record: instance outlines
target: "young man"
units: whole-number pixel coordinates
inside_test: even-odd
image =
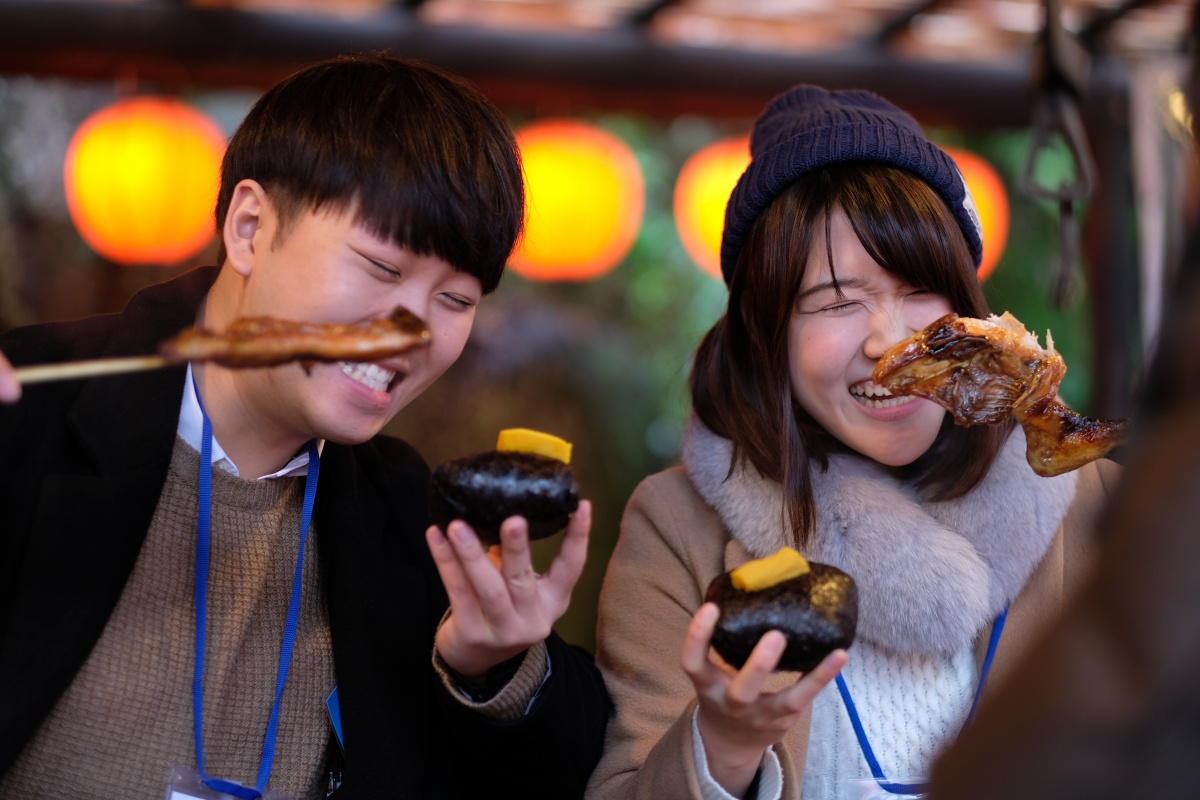
[[[601,747],[609,700],[590,658],[552,634],[584,562],[591,509],[582,502],[551,568],[540,577],[532,569],[524,521],[506,522],[497,569],[467,526],[456,521],[445,535],[427,525],[428,466],[406,443],[377,435],[386,423],[455,361],[468,338],[476,303],[496,285],[521,226],[524,204],[519,156],[511,131],[497,109],[463,82],[424,65],[381,56],[336,59],[300,71],[263,95],[234,135],[225,157],[216,212],[222,264],[143,290],[120,314],[16,329],[0,339],[0,348],[15,365],[146,353],[188,325],[223,331],[234,319],[257,316],[318,323],[360,323],[404,306],[423,320],[433,336],[429,346],[373,364],[323,364],[235,370],[204,364],[119,376],[17,387],[8,362],[0,365],[0,568],[0,797],[254,797],[268,795],[357,798],[509,796],[560,798],[580,795]]]

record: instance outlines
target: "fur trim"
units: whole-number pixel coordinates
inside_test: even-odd
[[[1050,478],[1038,477],[1026,463],[1023,433],[1016,429],[980,485],[962,499],[940,502],[925,501],[914,488],[895,479],[879,464],[859,456],[833,455],[828,470],[813,475],[817,520],[805,557],[843,569],[857,580],[860,605],[858,636],[898,652],[952,653],[971,642],[1020,591],[1049,546],[1075,493],[1076,472]],[[750,464],[740,465],[728,479],[732,443],[712,433],[693,417],[684,432],[683,463],[698,492],[719,514],[730,534],[756,557],[764,557],[792,541],[783,520],[781,485],[758,474]]]

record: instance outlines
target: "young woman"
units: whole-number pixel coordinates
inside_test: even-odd
[[[1106,461],[1054,478],[1038,478],[1025,462],[1023,433],[1012,426],[961,428],[929,400],[892,397],[869,378],[882,352],[949,311],[976,318],[989,312],[975,273],[982,246],[977,214],[952,160],[924,138],[914,119],[876,95],[799,86],[776,99],[756,122],[751,162],[728,203],[721,264],[730,292],[728,311],[700,344],[690,381],[695,413],[684,436],[683,465],[644,480],[629,503],[601,597],[597,655],[616,708],[589,798],[830,798],[916,795],[933,757],[964,725],[979,688],[994,686],[1040,626],[1055,613],[1085,567],[1090,528],[1117,469]],[[785,546],[850,573],[858,584],[860,612],[856,642],[804,675],[773,671],[784,647],[781,633],[767,633],[739,672],[708,651],[718,611],[702,597],[713,576]],[[994,657],[985,655],[1002,631]]]

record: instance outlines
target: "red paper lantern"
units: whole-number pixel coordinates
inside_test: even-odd
[[[676,226],[685,251],[701,270],[719,279],[721,275],[719,251],[727,202],[738,180],[750,161],[749,136],[740,136],[711,143],[695,153],[685,162],[676,181],[673,206]]]
[[[631,149],[615,135],[581,121],[568,119],[543,119],[523,127],[517,134],[523,159],[528,206],[524,239],[509,261],[510,268],[528,279],[544,281],[582,281],[596,278],[616,267],[630,251],[641,224],[644,208],[644,184],[641,169]]]
[[[101,256],[121,264],[174,264],[199,252],[214,236],[213,213],[225,143],[224,133],[210,118],[175,98],[159,96],[143,96],[122,100],[95,113],[80,125],[69,144],[64,166],[64,183],[70,216],[84,241]]]
[[[947,147],[943,149],[955,162],[975,203],[983,230],[983,250],[981,263],[977,271],[980,282],[985,281],[994,270],[1005,248],[1008,232],[1010,211],[1007,193],[1002,180],[994,167],[979,155],[965,150]]]

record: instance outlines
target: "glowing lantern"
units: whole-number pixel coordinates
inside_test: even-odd
[[[120,101],[97,112],[84,121],[70,140],[64,166],[64,182],[70,215],[83,240],[101,256],[121,264],[173,264],[197,253],[213,237],[213,212],[225,139],[221,129],[204,114],[171,97],[143,96]]]
[[[978,212],[983,230],[983,254],[977,273],[981,282],[986,280],[995,268],[1005,247],[1009,224],[1009,207],[1007,194],[999,174],[985,159],[971,152],[954,148],[943,148],[954,160],[972,196]]]
[[[676,182],[674,194],[674,217],[681,241],[690,258],[705,272],[717,278],[721,278],[719,251],[727,201],[749,161],[749,137],[736,137],[711,143],[694,154],[684,163]]]
[[[565,119],[545,119],[522,128],[517,135],[524,163],[528,208],[524,240],[509,262],[512,269],[526,278],[544,281],[581,281],[596,278],[616,267],[631,249],[642,221],[644,206],[644,184],[640,167],[631,149],[617,137],[586,123]]]

